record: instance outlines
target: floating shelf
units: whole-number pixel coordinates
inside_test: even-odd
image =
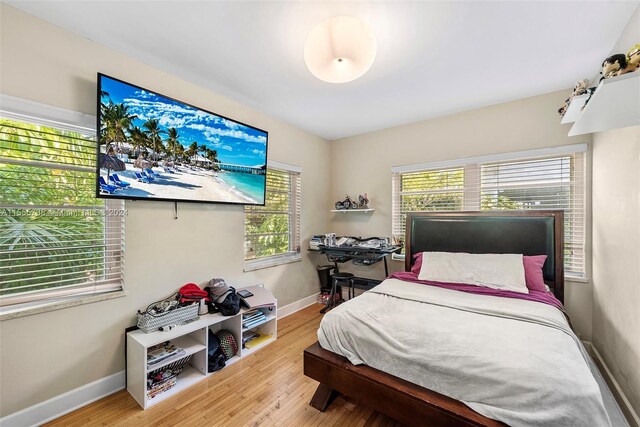
[[[575,122],[582,112],[582,108],[586,102],[589,98],[589,94],[582,94],[574,97],[561,120],[561,124],[566,124]]]
[[[578,117],[569,132],[569,136],[573,136],[603,131],[631,126],[640,125],[640,71],[631,73],[602,80],[582,112]]]
[[[348,209],[342,210],[332,209],[331,212],[338,213],[360,212],[372,212],[376,209],[370,208],[366,209]]]

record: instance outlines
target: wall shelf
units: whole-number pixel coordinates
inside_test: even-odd
[[[361,213],[366,212],[372,212],[376,209],[370,208],[366,208],[368,209],[347,209],[341,210],[333,209],[329,212],[338,213],[342,213],[357,212]]]
[[[582,94],[574,97],[561,120],[561,124],[566,124],[575,122],[582,112],[582,108],[586,102],[589,98],[589,94]]]
[[[602,80],[582,112],[577,118],[569,133],[569,137],[631,126],[640,125],[640,71],[631,73]]]

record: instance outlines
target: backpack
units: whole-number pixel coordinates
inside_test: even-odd
[[[220,312],[224,316],[232,316],[238,314],[240,310],[240,298],[236,291],[234,287],[229,287],[229,291],[223,301],[219,302],[215,300],[215,306]]]
[[[226,363],[225,364],[226,358],[222,348],[220,345],[220,338],[209,329],[208,334],[208,371],[209,373],[217,371],[225,367]]]

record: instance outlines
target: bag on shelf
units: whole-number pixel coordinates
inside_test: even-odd
[[[224,355],[226,360],[228,360],[235,356],[238,350],[238,345],[232,333],[226,330],[220,330],[217,334],[220,343],[220,347]]]
[[[209,328],[208,337],[208,371],[209,373],[217,371],[225,367],[226,363],[226,358],[220,345],[220,340],[216,334],[214,334]]]
[[[213,278],[204,286],[210,296],[214,310],[210,308],[209,313],[219,311],[222,315],[227,316],[236,315],[240,310],[240,297],[236,292],[235,288],[231,287],[221,278]]]
[[[240,298],[236,291],[234,287],[229,287],[229,291],[228,291],[221,297],[216,300],[215,303],[216,308],[220,310],[220,313],[224,316],[232,316],[238,314],[240,310]]]

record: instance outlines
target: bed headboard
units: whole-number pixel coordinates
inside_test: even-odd
[[[409,213],[406,220],[405,261],[405,270],[410,271],[414,254],[427,251],[482,253],[514,253],[526,255],[548,255],[543,268],[543,275],[546,283],[560,301],[564,303],[563,226],[563,211],[557,210],[523,211],[441,212],[429,212]]]

